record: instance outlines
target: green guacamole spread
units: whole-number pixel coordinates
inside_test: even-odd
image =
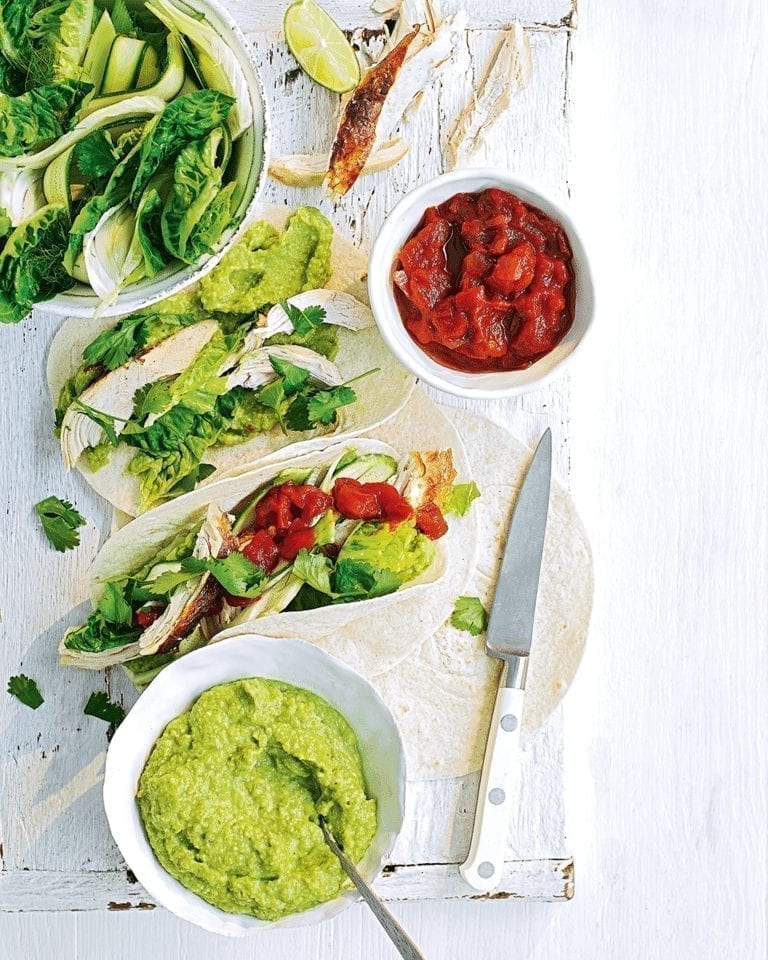
[[[163,867],[190,890],[224,911],[275,920],[335,898],[346,884],[346,876],[324,841],[317,817],[321,813],[353,862],[361,861],[377,830],[376,801],[367,797],[355,733],[340,713],[315,694],[278,681],[253,678],[217,686],[202,694],[190,710],[170,722],[156,743],[141,776],[137,798],[148,840]]]

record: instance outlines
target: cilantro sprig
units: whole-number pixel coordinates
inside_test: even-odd
[[[35,505],[35,510],[41,522],[45,535],[52,546],[61,553],[74,548],[80,544],[80,536],[78,528],[86,524],[85,518],[76,510],[71,502],[60,499],[54,496],[49,496]]]
[[[456,629],[463,630],[476,637],[487,628],[488,620],[488,615],[483,605],[478,597],[470,596],[461,596],[457,598],[450,622]]]
[[[91,693],[83,711],[85,715],[93,716],[111,724],[119,725],[125,717],[125,711],[123,707],[110,701],[108,696],[104,691]]]
[[[22,674],[10,678],[8,683],[7,692],[15,697],[21,702],[32,709],[36,709],[44,703],[44,699],[37,685],[36,681]]]
[[[327,314],[326,309],[318,305],[308,306],[302,309],[290,303],[285,299],[278,302],[291,322],[296,333],[300,336],[306,336],[323,323]]]

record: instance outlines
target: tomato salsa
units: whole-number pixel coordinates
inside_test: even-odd
[[[574,309],[573,254],[564,229],[546,214],[505,190],[490,188],[478,193],[459,193],[439,205],[428,210],[399,253],[394,272],[394,293],[405,327],[416,343],[432,358],[445,366],[471,372],[524,369],[551,351],[572,327]]]

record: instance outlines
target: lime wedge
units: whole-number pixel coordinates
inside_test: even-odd
[[[297,0],[286,9],[283,25],[287,45],[300,66],[315,82],[332,91],[340,94],[354,89],[359,83],[361,74],[360,66],[354,51],[342,31],[332,18],[313,0]]]

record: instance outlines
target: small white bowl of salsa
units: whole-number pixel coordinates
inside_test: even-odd
[[[243,937],[264,928],[306,926],[335,916],[358,897],[354,889],[339,889],[344,878],[313,817],[318,809],[336,834],[348,831],[349,849],[359,844],[358,871],[372,883],[392,851],[404,815],[405,763],[401,740],[392,714],[364,678],[314,645],[296,639],[267,639],[254,634],[222,641],[188,654],[166,668],[155,678],[115,733],[106,758],[104,803],[111,832],[130,869],[154,900],[180,917],[215,933]]]
[[[390,212],[371,249],[368,280],[370,303],[382,336],[403,365],[433,387],[467,398],[490,398],[517,395],[535,389],[559,374],[584,338],[594,316],[594,293],[587,255],[577,229],[567,212],[539,189],[501,169],[457,170],[436,178],[411,191]]]

